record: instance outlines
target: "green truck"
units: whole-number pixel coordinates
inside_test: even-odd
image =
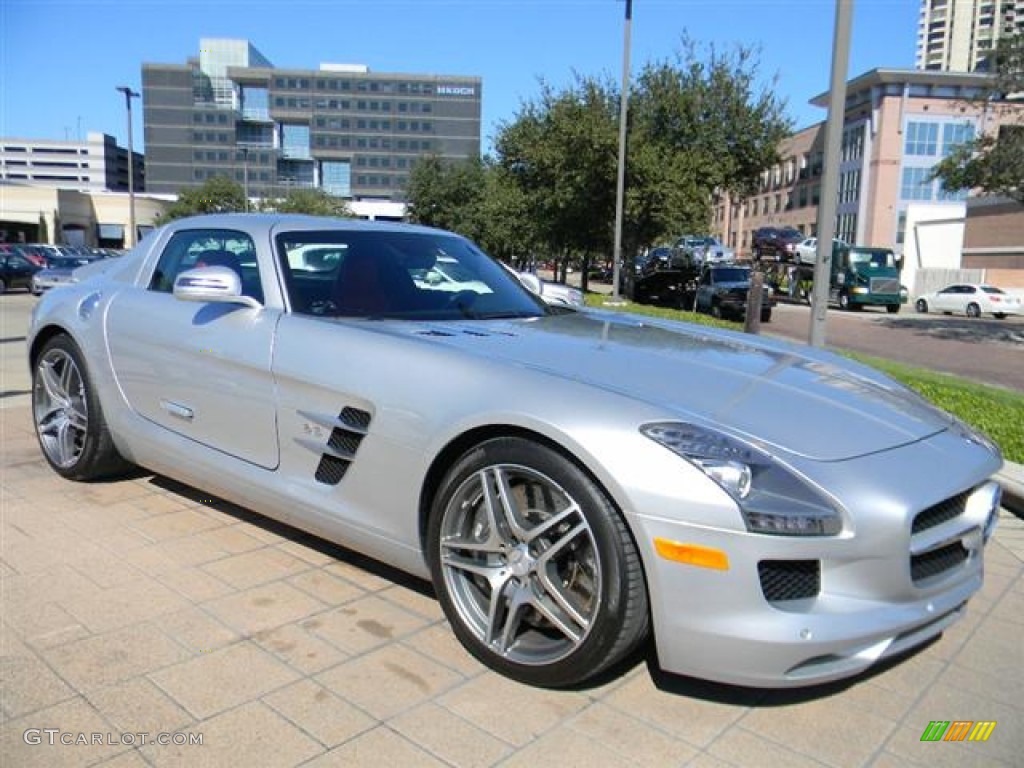
[[[830,274],[829,301],[845,310],[859,310],[865,306],[885,306],[889,313],[897,314],[908,299],[908,292],[899,279],[903,261],[889,248],[852,245],[834,240]],[[795,263],[778,263],[771,266],[768,279],[778,293],[784,296],[809,298],[814,274],[814,266],[810,258],[801,258]]]
[[[834,246],[831,268],[829,299],[843,309],[858,310],[867,305],[884,306],[889,313],[899,313],[901,306],[908,301],[908,293],[899,280],[902,262],[890,248],[855,246],[844,244]]]

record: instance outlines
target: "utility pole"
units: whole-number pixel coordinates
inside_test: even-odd
[[[612,300],[616,302],[620,301],[620,290],[622,259],[622,240],[625,174],[628,102],[632,9],[632,0],[625,0],[624,40],[618,147],[618,159],[613,257],[613,285]]]
[[[129,86],[120,86],[115,89],[124,94],[127,113],[128,168],[129,214],[129,227],[131,246],[136,246],[136,229],[134,183],[134,165],[132,111],[131,99],[140,97],[140,93],[133,91]],[[128,237],[124,244],[128,247]]]
[[[837,206],[841,139],[844,125],[846,98],[846,84],[849,53],[853,0],[836,0],[836,14],[834,31],[828,113],[826,125],[822,183],[817,225],[817,248],[811,302],[811,323],[809,331],[809,345],[820,347],[824,345]]]

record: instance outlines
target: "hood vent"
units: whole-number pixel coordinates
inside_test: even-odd
[[[511,331],[488,328],[484,329],[480,328],[462,327],[457,326],[449,328],[430,328],[413,331],[416,335],[436,337],[456,337],[461,335],[482,338],[498,336],[507,337],[514,337],[519,335]]]

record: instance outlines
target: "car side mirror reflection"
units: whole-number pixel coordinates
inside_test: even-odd
[[[542,286],[542,282],[539,277],[531,273],[520,272],[515,274],[521,283],[529,290],[537,296],[541,296],[543,292]]]
[[[208,266],[188,270],[181,273],[175,278],[173,286],[173,296],[179,300],[206,303],[222,303],[239,304],[258,309],[263,307],[260,303],[251,297],[243,295],[240,275],[231,268],[223,266]]]

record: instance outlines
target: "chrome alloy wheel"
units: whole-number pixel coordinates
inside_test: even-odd
[[[514,663],[533,666],[553,663],[570,655],[583,644],[599,611],[602,574],[593,533],[577,501],[546,475],[518,464],[489,465],[466,478],[449,500],[441,523],[440,553],[444,583],[461,620],[490,651]]]
[[[34,385],[33,400],[34,417],[41,444],[49,459],[58,467],[67,468],[73,466],[80,458],[84,449],[88,424],[88,411],[84,381],[78,366],[72,357],[63,349],[51,347],[37,363]]]

